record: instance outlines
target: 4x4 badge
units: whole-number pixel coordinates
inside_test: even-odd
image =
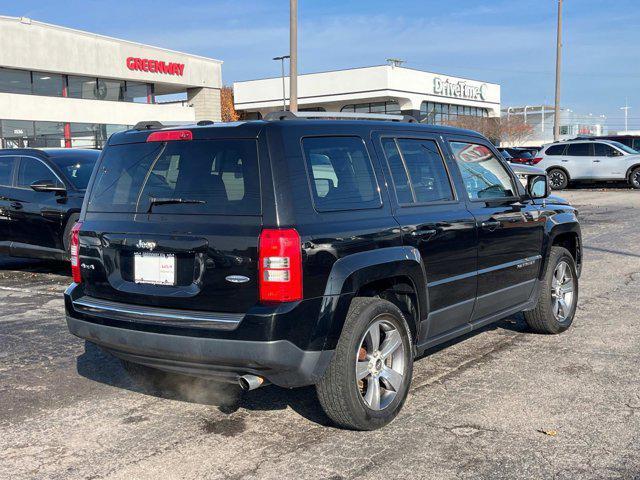
[[[136,245],[137,248],[142,249],[147,249],[151,251],[156,248],[157,245],[156,242],[139,240],[137,244]]]

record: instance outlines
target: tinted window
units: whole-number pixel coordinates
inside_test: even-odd
[[[19,187],[28,188],[35,182],[45,180],[51,181],[59,185],[60,183],[55,174],[42,162],[33,158],[27,157],[21,157],[18,170],[17,185]]]
[[[33,93],[37,95],[50,96],[56,96],[61,97],[63,94],[63,76],[58,74],[44,73],[34,72],[32,77],[33,79]]]
[[[566,145],[553,145],[549,147],[545,150],[545,155],[563,155]]]
[[[514,193],[511,178],[502,164],[494,155],[488,147],[478,144],[459,142],[451,142],[451,147],[461,172],[470,199],[491,199],[513,197]]]
[[[402,203],[422,203],[447,200],[453,200],[453,194],[445,166],[436,143],[430,140],[406,139],[396,139],[396,144],[401,154],[400,161],[405,172],[404,177],[408,174],[410,181],[410,201],[404,201],[398,200]],[[384,151],[391,151],[387,146]]]
[[[103,212],[146,212],[152,207],[154,213],[194,214],[257,215],[261,212],[256,142],[252,140],[209,140],[211,141],[158,142],[112,146],[105,149],[90,196],[88,210]],[[177,199],[196,203],[150,205],[153,201]]]
[[[74,76],[68,76],[68,87],[67,94],[69,98],[97,99],[95,92],[97,89],[97,78]]]
[[[0,68],[0,92],[24,94],[31,94],[31,75],[29,71],[12,69]]]
[[[632,148],[637,151],[640,151],[640,138],[636,139],[633,139]]]
[[[573,144],[568,145],[566,156],[590,156],[590,143],[575,143]]]
[[[79,157],[76,156],[72,158],[66,157],[56,157],[52,158],[53,163],[61,170],[63,174],[73,185],[76,189],[86,189],[95,164],[99,155],[96,152],[95,156]]]
[[[611,146],[603,143],[594,143],[594,150],[595,156],[613,156],[614,152],[618,152]]]
[[[0,185],[7,186],[11,186],[12,182],[12,177],[13,169],[15,161],[15,157],[0,157]]]
[[[309,174],[313,177],[311,183],[315,206],[318,211],[331,211],[372,208],[379,207],[381,203],[380,197],[370,158],[361,139],[357,137],[317,137],[303,139],[303,146]]]
[[[385,155],[390,168],[397,199],[400,204],[408,204],[414,202],[413,194],[409,185],[408,174],[404,163],[401,157],[395,140],[390,138],[381,139]]]

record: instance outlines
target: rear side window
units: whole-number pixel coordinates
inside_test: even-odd
[[[545,155],[563,155],[566,145],[553,145],[549,147],[545,150]]]
[[[147,212],[152,209],[153,213],[188,214],[255,215],[261,214],[257,145],[254,140],[197,140],[191,141],[157,142],[119,145],[105,149],[89,199],[88,211],[99,212]]]
[[[5,157],[0,157],[0,185],[5,186],[12,186],[12,180],[13,170],[15,162],[15,157],[3,156]]]
[[[566,156],[591,156],[590,149],[590,145],[592,144],[586,143],[577,143],[573,144],[568,145]]]
[[[17,185],[19,187],[26,188],[30,187],[33,183],[44,180],[52,181],[59,186],[63,186],[51,169],[42,162],[33,158],[26,157],[22,157],[20,161],[18,172]]]
[[[395,139],[385,138],[383,142],[383,147],[390,165],[399,204],[423,203],[452,200],[454,196],[444,162],[436,143],[432,140],[414,139]]]
[[[462,142],[450,142],[451,148],[461,172],[470,200],[483,200],[507,198],[515,196],[513,185],[510,176],[503,165],[487,146],[478,144]]]
[[[378,208],[381,204],[381,200],[371,161],[362,139],[358,137],[309,137],[303,139],[302,143],[308,171],[310,178],[315,207],[317,211],[333,211]]]

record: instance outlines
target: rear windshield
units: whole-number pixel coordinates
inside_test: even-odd
[[[60,169],[68,180],[72,183],[75,188],[83,190],[86,189],[99,154],[97,152],[95,156],[78,158],[80,157],[71,158],[67,157],[52,157],[51,159]]]
[[[88,212],[119,212],[189,214],[254,215],[261,214],[257,146],[255,140],[237,140],[204,140],[142,143],[110,146],[105,149],[89,199]]]

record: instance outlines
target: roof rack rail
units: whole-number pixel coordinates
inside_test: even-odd
[[[302,112],[280,111],[267,113],[262,119],[266,121],[277,121],[299,119],[337,119],[360,120],[373,120],[412,123],[418,123],[417,119],[409,115],[377,114],[369,113],[343,112],[324,112],[306,111]]]
[[[164,128],[165,125],[157,121],[142,121],[137,123],[136,123],[133,129],[141,131],[142,130],[148,130]]]

